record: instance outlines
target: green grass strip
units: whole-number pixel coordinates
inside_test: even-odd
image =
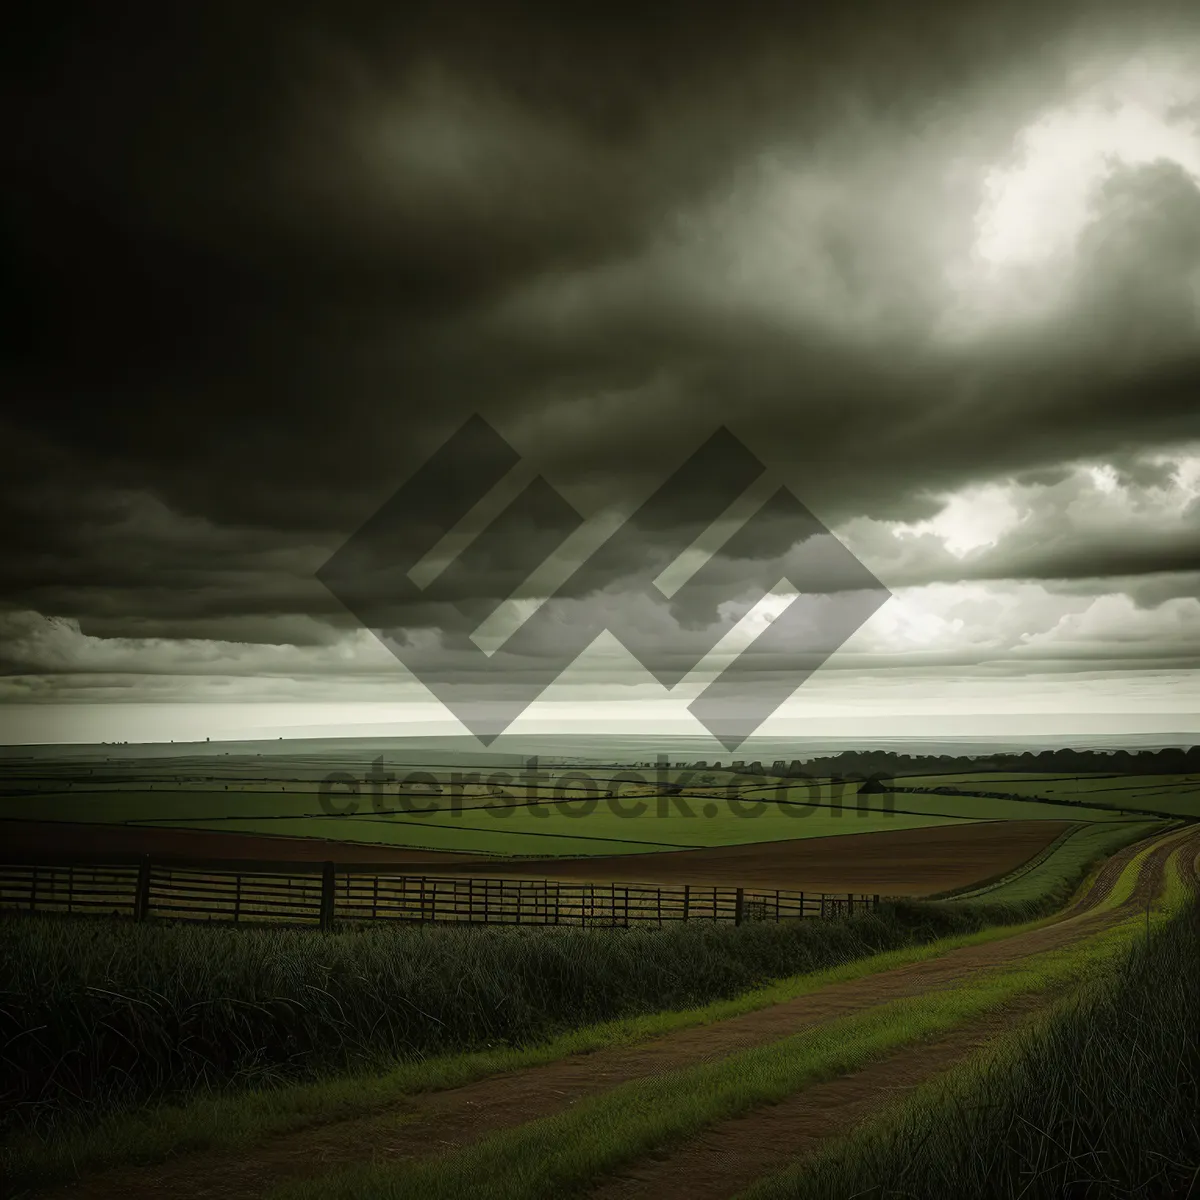
[[[960,987],[894,1001],[712,1063],[628,1083],[583,1100],[566,1112],[503,1131],[442,1158],[390,1165],[363,1164],[276,1190],[275,1200],[350,1200],[369,1197],[390,1200],[548,1200],[573,1194],[596,1179],[653,1150],[688,1138],[707,1126],[782,1099],[807,1086],[854,1071],[901,1048],[945,1033],[1018,997],[1092,979],[1125,951],[1141,930],[1137,916],[1070,947],[1043,952],[1015,968],[982,974]],[[1161,905],[1152,914],[1154,924],[1168,919]]]

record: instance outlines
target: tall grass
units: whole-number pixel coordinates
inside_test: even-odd
[[[518,928],[381,927],[336,931],[158,925],[32,917],[0,922],[3,990],[0,994],[0,1131],[49,1131],[64,1119],[88,1118],[145,1101],[383,1067],[402,1060],[450,1051],[530,1044],[581,1025],[735,996],[765,982],[1036,915],[1030,906],[935,905],[906,902],[848,920],[729,926],[698,922],[651,930],[566,930]]]
[[[1115,982],[1092,990],[1042,1024],[919,1093],[897,1111],[783,1175],[752,1188],[745,1200],[822,1200],[852,1196],[860,1200],[958,1200],[963,1197],[1057,1200],[1063,1197],[1200,1197],[1200,902],[1194,900],[1180,915],[1132,950]]]

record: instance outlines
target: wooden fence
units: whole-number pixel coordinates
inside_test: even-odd
[[[400,874],[386,866],[303,863],[158,862],[145,857],[121,861],[49,860],[0,864],[0,908],[6,911],[109,914],[135,919],[302,924],[331,928],[335,922],[399,921],[403,922],[617,927],[694,920],[741,922],[843,917],[878,908],[878,895],[812,893],[720,886],[593,883],[477,876],[435,876]]]

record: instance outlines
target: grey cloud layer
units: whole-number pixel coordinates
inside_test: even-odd
[[[86,8],[10,48],[15,183],[5,214],[21,317],[7,329],[5,388],[16,400],[0,426],[11,459],[0,486],[6,552],[0,570],[3,603],[80,621],[86,635],[335,647],[354,623],[312,573],[469,411],[481,409],[587,514],[631,503],[718,423],[728,423],[830,525],[931,518],[948,490],[990,478],[1063,479],[1078,459],[1108,460],[1149,480],[1151,452],[1200,439],[1200,354],[1193,283],[1200,268],[1200,191],[1179,167],[1161,163],[1116,170],[1101,191],[1063,300],[1050,315],[949,343],[935,333],[952,303],[936,278],[940,255],[967,235],[974,193],[943,176],[951,152],[1002,159],[1016,130],[1062,94],[1070,65],[1126,47],[1186,43],[1196,33],[1186,5],[1031,4],[882,6],[801,15],[801,7],[659,5],[631,20],[599,7],[586,16],[497,4],[447,14],[438,7],[275,5],[207,5],[168,24],[137,4],[102,19]],[[1144,601],[1187,595],[1200,561],[1196,507],[1153,528],[1133,522],[1087,531],[1069,521],[1050,488],[1046,502],[988,552],[961,561],[931,542],[896,550],[876,532],[875,570],[889,586],[953,579],[1113,580]],[[753,558],[724,558],[672,614],[686,626],[711,622],[730,582],[767,587],[803,566],[804,549],[763,543]],[[462,594],[434,596],[407,612],[413,626],[444,624],[451,600],[483,613],[514,584],[503,555]],[[626,562],[598,558],[576,597],[616,604],[622,579],[659,553],[669,531],[645,529]]]

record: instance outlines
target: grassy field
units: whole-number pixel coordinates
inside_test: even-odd
[[[1035,797],[1041,793],[1031,790],[1029,800],[996,798],[971,795],[966,776],[947,784],[936,785],[946,787],[963,787],[969,794],[955,795],[899,792],[858,796],[857,791],[843,802],[852,812],[859,800],[869,801],[873,810],[880,809],[887,802],[897,811],[912,811],[946,819],[997,820],[1071,820],[1108,822],[1121,819],[1120,814],[1106,808],[1073,807],[1069,809],[1057,804],[1039,803]],[[777,798],[776,789],[762,790],[751,789],[745,793],[746,798]],[[783,798],[801,804],[806,802],[805,789],[790,789]],[[1005,787],[981,785],[979,791],[1006,791]],[[896,780],[897,785],[909,786],[908,781]]]
[[[140,758],[94,757],[73,761],[11,759],[0,764],[0,817],[213,830],[231,834],[274,835],[363,843],[413,850],[543,858],[639,854],[933,827],[976,821],[1032,820],[1121,821],[1123,803],[1200,818],[1200,776],[1130,776],[983,772],[903,777],[890,783],[907,791],[859,794],[861,782],[824,779],[790,783],[725,769],[658,762],[635,767],[547,761],[528,768],[518,760],[465,759],[458,764],[393,760],[359,751],[305,755],[281,750],[277,753]]]
[[[82,782],[71,789],[0,799],[0,816],[35,817],[40,820],[101,822],[357,841],[414,849],[544,857],[638,853],[919,828],[982,820],[1075,820],[1109,822],[1123,819],[1117,811],[988,798],[907,793],[858,795],[858,784],[761,789],[751,787],[732,800],[714,791],[655,796],[650,788],[609,798],[582,794],[578,799],[556,802],[539,793],[533,802],[511,797],[420,795],[331,794],[323,811],[321,797],[306,784],[277,784],[272,792],[231,785],[228,790],[160,783],[155,787],[95,786]]]
[[[1076,804],[1105,806],[1105,811],[1141,806],[1189,819],[1200,819],[1200,777],[1192,775],[1050,775],[982,772],[978,773],[895,778],[895,787],[916,788],[944,788],[1013,794],[1032,797],[1044,797]],[[1096,819],[1093,812],[1080,819]],[[916,798],[909,794],[905,800]]]
[[[424,815],[365,804],[360,811],[342,816],[323,813],[314,794],[177,791],[47,794],[16,804],[10,800],[0,808],[0,813],[36,814],[40,820],[97,821],[360,841],[420,849],[530,856],[637,853],[932,826],[953,822],[942,803],[917,804],[913,814],[889,811],[888,796],[875,796],[865,813],[851,802],[845,807],[753,800],[736,802],[687,796],[631,798],[620,801],[628,814],[635,804],[645,804],[645,812],[628,815],[604,802],[575,801],[434,810]]]

